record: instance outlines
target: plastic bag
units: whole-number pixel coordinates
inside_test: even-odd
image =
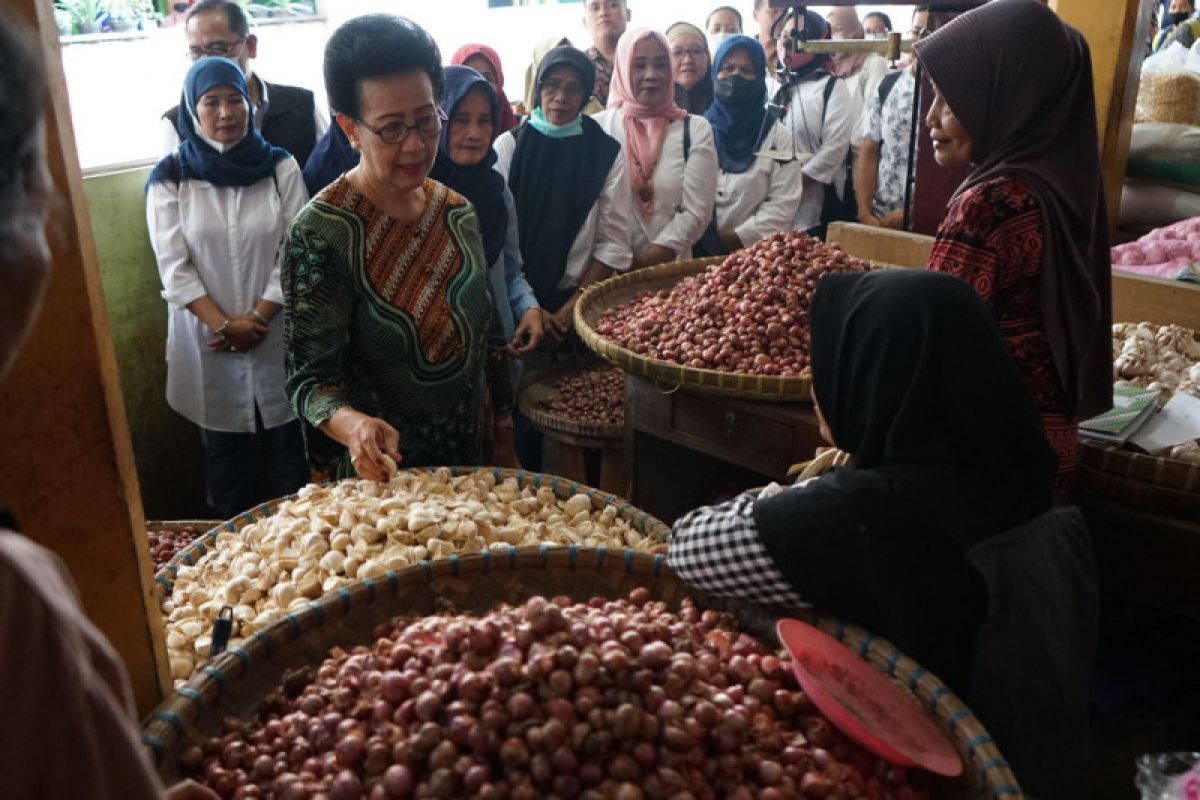
[[[1142,755],[1137,762],[1136,785],[1140,792],[1142,800],[1194,800],[1200,796],[1200,753],[1169,753],[1153,755]]]

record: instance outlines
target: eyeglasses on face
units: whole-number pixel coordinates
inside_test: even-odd
[[[188,56],[194,61],[204,57],[226,57],[240,49],[247,37],[243,36],[231,43],[219,40],[203,46],[191,46],[188,50]]]
[[[437,138],[446,119],[444,113],[439,109],[436,113],[420,118],[414,125],[408,125],[401,121],[395,120],[377,128],[360,119],[355,122],[371,132],[386,144],[399,144],[406,140],[411,132],[415,132],[422,138],[428,140]]]
[[[679,48],[672,49],[672,56],[677,60],[682,60],[686,57],[699,61],[707,56],[707,49],[702,47],[696,46],[697,47]]]
[[[551,79],[541,82],[541,90],[552,95],[562,95],[568,99],[574,100],[578,100],[582,99],[585,93],[584,87],[580,83],[571,81],[566,82],[556,79]]]

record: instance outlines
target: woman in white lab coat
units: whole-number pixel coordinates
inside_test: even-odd
[[[625,32],[618,43],[607,109],[595,117],[596,122],[622,146],[632,203],[631,245],[634,268],[691,257],[692,248],[711,220],[718,178],[718,165],[711,127],[703,117],[689,115],[675,105],[669,45],[664,35],[648,29],[636,29]]]
[[[783,107],[782,124],[792,133],[797,151],[813,155],[802,167],[803,189],[800,205],[792,226],[823,236],[826,223],[834,219],[857,218],[856,208],[843,213],[842,204],[849,208],[846,192],[850,188],[848,154],[855,120],[852,100],[844,83],[828,71],[828,57],[792,52],[791,32],[796,26],[795,18],[790,18],[782,29],[777,49],[788,71],[787,83],[776,95],[775,104]],[[831,28],[816,12],[807,11],[803,23],[805,40],[827,39]]]
[[[202,429],[206,454],[209,503],[217,517],[229,518],[266,498],[256,496],[255,449],[261,450],[266,464],[266,481],[271,497],[291,494],[309,481],[301,429],[284,392],[284,362],[279,257],[287,226],[308,199],[297,162],[284,150],[270,146],[252,126],[251,107],[243,73],[235,62],[220,57],[197,60],[186,76],[180,117],[181,145],[154,168],[147,185],[147,222],[168,305],[167,398],[169,406]]]
[[[765,51],[755,39],[738,34],[725,39],[718,49],[714,63],[714,101],[705,115],[713,130],[720,168],[714,224],[698,243],[696,255],[712,256],[724,255],[791,228],[800,202],[802,187],[800,162],[756,156],[762,148],[790,153],[792,135],[765,110],[767,84]]]

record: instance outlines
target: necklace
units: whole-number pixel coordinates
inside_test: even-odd
[[[653,190],[651,186],[651,181],[653,174],[648,175],[639,159],[634,155],[633,160],[639,176],[640,176],[642,183],[637,192],[639,197],[643,203],[649,203],[653,197]]]

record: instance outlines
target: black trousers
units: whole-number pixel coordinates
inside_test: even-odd
[[[205,448],[208,503],[216,518],[226,520],[262,502],[293,493],[309,482],[310,471],[306,456],[300,421],[294,420],[273,428],[264,428],[257,406],[255,410],[256,431],[252,433],[235,433],[201,430]]]

